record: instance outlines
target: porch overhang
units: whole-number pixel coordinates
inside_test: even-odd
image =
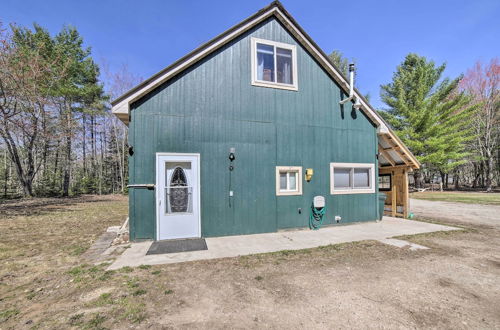
[[[388,129],[386,133],[378,133],[378,152],[379,168],[392,168],[403,167],[408,169],[409,172],[420,168],[421,164],[392,130]]]

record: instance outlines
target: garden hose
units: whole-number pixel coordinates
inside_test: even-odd
[[[323,222],[324,216],[326,212],[326,207],[321,208],[317,208],[312,205],[311,207],[311,211],[309,221],[309,228],[313,230],[318,230],[321,226]]]

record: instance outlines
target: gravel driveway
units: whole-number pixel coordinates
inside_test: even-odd
[[[416,199],[410,199],[410,210],[418,217],[424,218],[441,219],[468,224],[486,225],[500,227],[500,206],[494,205],[486,205],[474,204],[458,203],[435,201],[431,201]]]

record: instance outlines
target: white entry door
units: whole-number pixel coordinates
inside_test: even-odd
[[[157,153],[157,175],[156,186],[157,208],[157,239],[160,240],[182,238],[200,237],[200,219],[199,158],[199,154],[173,154]]]

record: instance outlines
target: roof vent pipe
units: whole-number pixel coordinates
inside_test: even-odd
[[[349,96],[346,98],[340,101],[340,105],[341,103],[342,105],[352,100],[354,96],[354,73],[355,67],[354,63],[350,63],[349,66]]]

